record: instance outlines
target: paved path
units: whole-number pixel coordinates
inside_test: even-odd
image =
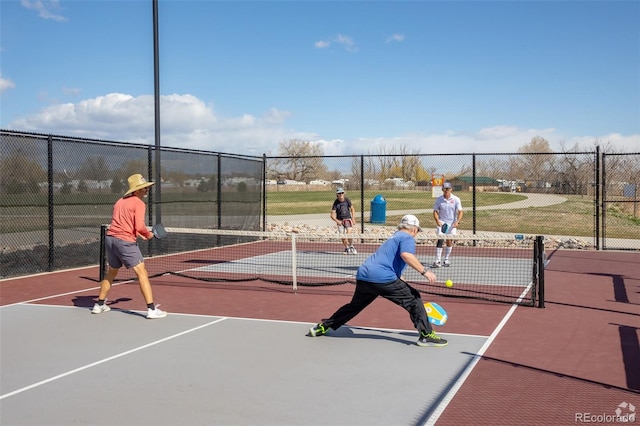
[[[521,193],[518,195],[523,195],[527,197],[526,199],[514,202],[488,206],[479,206],[475,210],[517,209],[535,207],[543,207],[562,203],[568,200],[564,197],[551,194],[529,194]],[[328,213],[300,215],[288,215],[268,216],[267,220],[267,224],[299,224],[303,223],[312,226],[333,226],[331,219]],[[409,211],[403,210],[393,210],[387,211],[387,215],[402,215],[408,213],[416,214],[431,213],[434,209],[429,208],[425,209],[417,209]],[[369,219],[370,212],[365,212],[365,221]],[[467,206],[465,210],[470,211],[470,206]]]

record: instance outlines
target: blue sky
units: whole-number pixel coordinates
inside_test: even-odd
[[[590,150],[596,142],[622,152],[640,152],[640,1],[374,1],[159,1],[159,41],[162,145],[257,155],[278,153],[278,143],[294,139],[316,142],[327,155],[382,153],[400,145],[420,153],[514,152],[537,135],[547,139],[554,150],[576,146]],[[153,22],[151,1],[89,1],[1,0],[0,5],[0,128],[154,144]]]

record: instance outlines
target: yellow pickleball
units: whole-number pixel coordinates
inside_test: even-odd
[[[453,283],[452,280],[446,280],[445,283],[446,287],[453,287]]]

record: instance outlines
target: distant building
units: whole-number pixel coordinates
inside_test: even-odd
[[[384,180],[385,185],[389,186],[406,188],[415,186],[415,183],[411,181],[406,181],[402,178],[397,177],[395,178],[388,178]]]
[[[488,191],[486,192],[496,191],[500,191],[500,182],[497,180],[489,177],[483,176],[476,176],[476,183],[477,191],[479,192]],[[445,181],[451,183],[454,191],[468,191],[473,190],[473,176],[459,176]]]

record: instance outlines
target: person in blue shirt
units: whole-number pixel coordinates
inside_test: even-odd
[[[437,336],[430,323],[419,292],[403,280],[402,274],[407,265],[416,270],[431,283],[436,281],[436,276],[431,270],[425,269],[416,256],[416,248],[415,237],[421,230],[419,220],[413,215],[404,215],[398,226],[398,230],[371,255],[364,262],[358,269],[356,276],[356,287],[351,301],[340,308],[329,319],[324,319],[319,323],[310,328],[308,335],[314,337],[324,335],[331,329],[336,330],[358,314],[379,296],[389,300],[405,309],[409,314],[412,322],[419,333],[417,346],[447,346],[447,341]]]

